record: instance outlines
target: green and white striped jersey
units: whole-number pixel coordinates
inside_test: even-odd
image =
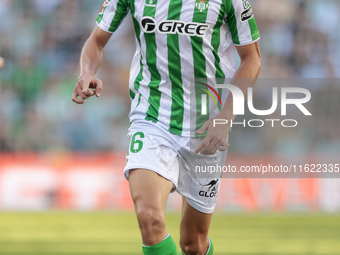
[[[190,104],[190,98],[191,86],[195,86],[195,78],[232,78],[235,72],[235,45],[246,45],[257,41],[260,37],[250,4],[248,0],[195,0],[154,0],[106,0],[97,20],[97,25],[104,31],[113,33],[117,29],[124,18],[130,10],[135,30],[136,44],[136,50],[131,66],[129,87],[132,103],[129,117],[131,122],[143,119],[151,120],[166,128],[171,132],[181,136],[190,136],[190,117],[193,113]]]

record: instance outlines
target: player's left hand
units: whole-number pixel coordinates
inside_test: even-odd
[[[214,125],[214,119],[222,119],[217,117],[213,118],[212,118],[205,122],[202,127],[197,130],[196,134],[200,135],[204,134],[205,130],[207,132],[206,136],[202,142],[197,148],[194,153],[196,154],[200,153],[202,155],[211,155],[215,154],[217,150],[222,151],[226,151],[229,147],[230,146],[228,142],[227,141],[230,125],[229,124],[221,125],[215,125],[215,128]]]

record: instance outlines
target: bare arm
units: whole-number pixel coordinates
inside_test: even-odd
[[[235,119],[237,117],[233,113],[233,97],[229,96],[226,101],[223,108],[219,114],[215,117],[205,122],[203,126],[195,132],[200,135],[207,131],[207,134],[205,138],[195,151],[196,154],[200,152],[203,155],[209,155],[214,154],[218,150],[224,151],[228,149],[229,145],[227,142],[228,134],[230,126],[230,121]],[[241,59],[241,64],[235,76],[233,85],[235,85],[241,89],[246,99],[247,95],[247,87],[253,87],[259,75],[261,66],[261,56],[259,47],[258,42],[249,45],[236,47]],[[213,123],[214,119],[224,119],[228,120],[228,125],[218,125],[214,128]]]
[[[235,75],[234,80],[234,84],[241,89],[246,100],[247,96],[247,87],[253,87],[259,75],[261,66],[261,55],[259,47],[258,42],[245,46],[236,47],[241,59],[241,64],[238,70]],[[225,105],[221,111],[220,115],[223,119],[232,120],[236,119],[236,115],[233,115],[233,97],[229,96],[226,101]]]
[[[88,39],[85,44],[82,50],[80,61],[80,75],[78,79],[78,82],[73,91],[72,100],[76,103],[80,104],[84,104],[86,99],[94,95],[99,97],[102,91],[103,87],[103,82],[94,76],[98,70],[103,60],[105,50],[104,48],[111,37],[111,34],[101,30],[97,25]],[[77,99],[79,95],[82,99]],[[96,90],[91,90],[91,88],[94,89]]]

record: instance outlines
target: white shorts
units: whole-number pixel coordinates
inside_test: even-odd
[[[127,154],[127,164],[124,170],[125,177],[129,180],[129,171],[135,169],[147,169],[155,172],[172,182],[174,186],[172,192],[176,190],[180,195],[184,196],[189,204],[198,211],[205,213],[211,213],[214,211],[221,182],[222,173],[218,172],[211,173],[203,170],[211,166],[224,166],[226,159],[227,151],[222,152],[218,151],[213,155],[195,155],[194,151],[204,138],[183,137],[173,134],[167,130],[150,121],[146,120],[133,122],[130,126],[128,136],[130,140],[129,150]]]

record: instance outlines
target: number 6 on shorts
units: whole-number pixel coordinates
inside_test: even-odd
[[[136,137],[139,136],[139,138],[144,138],[144,133],[142,132],[139,132],[135,133],[132,137],[131,143],[130,150],[132,153],[137,153],[142,150],[143,145],[143,141],[139,140],[136,140]]]

